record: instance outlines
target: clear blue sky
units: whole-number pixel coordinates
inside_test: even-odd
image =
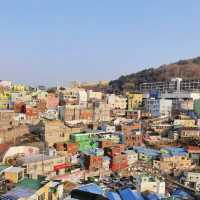
[[[69,81],[74,80],[108,80],[149,67],[155,67],[161,64],[173,62],[182,58],[186,58],[200,56],[200,28],[199,24],[200,16],[200,0],[6,0],[2,0],[0,6],[0,79],[6,79],[33,84],[46,84],[51,85],[57,83],[61,83],[65,84]]]

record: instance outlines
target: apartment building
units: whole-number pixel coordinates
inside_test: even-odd
[[[136,188],[138,192],[144,192],[148,191],[153,192],[160,195],[165,195],[165,183],[164,179],[158,179],[157,177],[144,174],[145,175],[138,176],[136,180]]]
[[[17,165],[19,165],[25,168],[25,174],[30,178],[37,179],[39,175],[40,176],[53,177],[58,175],[62,175],[66,173],[66,169],[67,169],[72,166],[71,165],[68,160],[68,157],[63,155],[52,155],[40,154],[36,154],[36,155],[20,157],[17,160]]]
[[[109,121],[110,119],[110,108],[108,104],[106,102],[102,101],[93,101],[95,102],[90,102],[87,107],[82,107],[78,105],[71,105],[63,106],[59,108],[59,115],[61,120],[66,121],[81,121],[87,123],[91,122],[104,121]]]
[[[0,93],[0,110],[4,110],[11,109],[13,108],[13,104],[11,100],[11,94],[7,92],[2,92],[4,93]]]
[[[78,103],[80,107],[87,107],[87,100],[88,100],[87,96],[87,92],[84,90],[78,90],[77,95],[78,99]]]
[[[192,169],[193,165],[192,164],[192,160],[189,159],[187,155],[183,155],[179,154],[180,155],[176,154],[178,155],[171,155],[161,156],[160,160],[154,160],[153,164],[156,168],[165,173],[171,173],[177,171],[182,171]]]
[[[187,99],[180,102],[180,109],[183,110],[188,111],[189,110],[193,110],[194,108],[194,100],[192,99]]]
[[[138,160],[138,155],[135,151],[131,150],[126,150],[125,152],[127,156],[128,165],[131,166],[133,166],[135,162],[139,161]]]
[[[151,98],[149,99],[145,99],[144,103],[145,105],[145,110],[151,114],[151,116],[158,117],[156,116],[160,116],[160,101],[159,99]]]
[[[18,138],[22,137],[23,136],[30,133],[30,131],[28,125],[22,124],[21,125],[17,125],[10,128],[0,128],[0,143],[13,143],[15,144]]]
[[[105,122],[110,121],[111,117],[110,119],[110,108],[108,104],[106,102],[102,101],[97,101],[99,102],[94,102],[93,107],[94,111],[93,109],[93,121],[95,122],[99,121],[99,122],[103,121]]]
[[[27,87],[25,85],[21,84],[12,84],[12,91],[17,92],[23,92],[27,90]]]
[[[47,106],[46,104],[47,109],[57,109],[59,104],[59,99],[57,94],[53,93],[48,93],[47,100]]]
[[[172,100],[166,99],[160,99],[160,116],[171,116],[172,110]]]
[[[79,121],[83,120],[88,121],[92,121],[93,119],[93,108],[85,108],[81,107],[78,105],[68,105],[66,106],[62,106],[64,107],[60,108],[60,116],[63,121]]]
[[[45,131],[44,136],[45,142],[46,142],[48,146],[52,146],[53,144],[61,142],[65,142],[69,140],[70,134],[76,132],[80,132],[81,130],[81,128],[79,127],[70,127],[65,125],[64,122],[58,120],[48,121],[49,120],[45,121]]]
[[[185,127],[181,129],[180,132],[180,137],[183,138],[199,138],[200,136],[200,130],[198,128],[190,127]]]
[[[111,94],[107,95],[107,102],[111,109],[126,109],[127,105],[127,98],[122,96],[118,96],[114,94]]]
[[[139,87],[140,91],[145,92],[153,90],[159,90],[161,92],[168,92],[185,91],[199,91],[200,89],[200,80],[184,80],[180,78],[174,78],[168,81],[158,82],[145,83],[141,83]]]
[[[175,91],[180,90],[180,86],[182,79],[180,78],[175,78],[168,81],[159,82],[145,83],[141,83],[139,87],[140,91],[143,92],[147,92],[153,90],[157,90],[161,92],[169,91],[171,92]]]
[[[197,165],[200,165],[200,147],[196,146],[188,146],[187,149],[189,156],[189,157],[193,162],[194,163]]]
[[[101,100],[103,96],[103,93],[101,92],[97,92],[90,90],[88,90],[87,93],[88,100],[92,99]]]
[[[128,109],[128,110],[132,110],[136,109],[141,106],[142,106],[143,98],[144,97],[143,93],[128,93],[127,96],[127,101],[128,107],[127,105]]]
[[[147,99],[145,99],[144,103],[146,111],[150,113],[151,115],[155,117],[162,116],[171,116],[172,110],[172,100],[165,99],[149,98]]]
[[[184,185],[188,187],[193,188],[197,191],[199,192],[200,190],[200,173],[198,172],[184,172],[184,173],[180,180]]]

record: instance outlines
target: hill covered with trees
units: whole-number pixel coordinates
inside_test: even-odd
[[[121,93],[129,91],[133,91],[138,89],[140,83],[147,82],[167,81],[168,80],[175,77],[180,77],[184,79],[200,79],[200,56],[195,58],[183,60],[179,60],[179,61],[174,63],[161,65],[160,67],[156,68],[151,68],[140,71],[136,73],[134,73],[124,76],[122,76],[115,80],[110,81],[109,85],[113,92],[117,93]]]

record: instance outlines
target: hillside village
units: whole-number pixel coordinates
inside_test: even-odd
[[[15,84],[9,81],[1,81],[0,104],[0,187],[1,199],[34,199],[39,200],[48,199],[117,199],[159,199],[196,199],[200,190],[200,80],[194,79],[187,80],[175,77],[167,81],[141,83],[138,90],[120,95],[105,92],[106,82],[87,84],[73,84],[70,88],[60,87],[49,90],[44,87],[31,88],[22,84]]]

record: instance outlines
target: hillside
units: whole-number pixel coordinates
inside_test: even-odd
[[[139,72],[124,76],[121,76],[119,79],[111,81],[110,82],[109,84],[112,89],[113,92],[118,93],[129,91],[137,90],[140,83],[146,82],[150,82],[163,81],[169,80],[174,77],[180,77],[184,79],[200,79],[200,57],[196,57],[191,59],[183,60],[178,61],[178,62],[160,66],[161,67],[155,68],[151,68],[140,71]]]

